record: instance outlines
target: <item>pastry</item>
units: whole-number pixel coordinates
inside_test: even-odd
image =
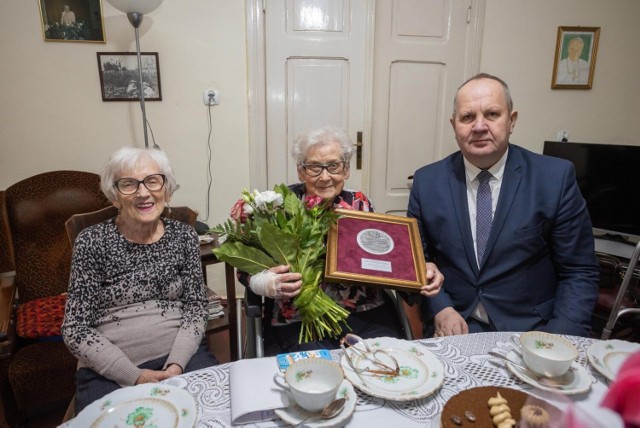
[[[560,410],[549,404],[522,391],[504,387],[485,386],[471,388],[461,392],[450,398],[444,407],[441,416],[441,427],[446,428],[495,428],[488,403],[490,398],[496,398],[499,392],[500,396],[510,408],[512,418],[518,422],[518,426],[524,428],[543,428],[539,426],[534,426],[529,422],[521,423],[521,410],[527,403],[546,409],[550,419],[557,419],[561,417]],[[469,417],[476,420],[472,422]]]
[[[527,404],[522,407],[521,412],[521,419],[520,426],[524,428],[544,428],[548,424],[550,420],[550,416],[548,412],[543,407],[536,405],[531,404]]]

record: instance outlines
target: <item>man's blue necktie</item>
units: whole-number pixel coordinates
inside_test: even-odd
[[[476,212],[476,234],[477,254],[478,264],[481,265],[492,224],[492,197],[489,182],[493,175],[486,170],[482,170],[477,177],[480,183],[477,191]]]

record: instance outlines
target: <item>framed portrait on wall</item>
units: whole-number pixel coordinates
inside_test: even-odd
[[[97,55],[102,96],[103,101],[139,101],[139,78],[137,54],[128,52],[114,52],[110,53],[98,52]],[[141,52],[143,87],[143,94],[146,101],[162,101],[158,52]]]
[[[553,73],[552,74],[552,89],[591,89],[594,75],[600,27],[558,27]]]
[[[84,42],[105,43],[105,37],[102,4],[102,0],[39,0],[43,36],[45,41],[62,42]]]

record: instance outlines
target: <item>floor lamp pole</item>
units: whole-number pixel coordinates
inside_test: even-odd
[[[136,50],[137,54],[138,72],[138,79],[139,77],[138,86],[139,97],[142,113],[145,148],[149,148],[147,129],[146,113],[145,106],[144,91],[142,67],[140,43],[139,38],[139,28],[144,15],[136,12],[132,12],[127,14],[128,19],[133,26],[135,31]]]

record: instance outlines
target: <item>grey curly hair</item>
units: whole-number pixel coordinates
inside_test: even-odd
[[[115,183],[118,179],[123,178],[120,174],[133,171],[140,167],[143,163],[151,161],[159,167],[159,173],[165,175],[165,183],[164,188],[166,196],[171,196],[178,187],[173,169],[167,155],[159,149],[152,148],[122,147],[115,152],[105,164],[101,173],[101,190],[109,200],[113,201],[117,200],[116,188]]]
[[[354,147],[352,141],[346,132],[342,128],[335,126],[329,125],[313,129],[306,133],[300,135],[294,140],[291,152],[291,154],[297,166],[301,166],[306,159],[309,149],[315,145],[325,145],[335,141],[340,145],[342,160],[349,164],[354,152]]]

